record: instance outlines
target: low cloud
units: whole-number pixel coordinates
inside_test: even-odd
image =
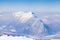
[[[32,38],[28,38],[24,36],[14,36],[16,37],[4,35],[2,36],[0,36],[0,40],[34,40]]]

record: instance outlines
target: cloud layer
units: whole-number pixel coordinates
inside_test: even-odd
[[[32,38],[28,38],[24,36],[18,36],[20,37],[16,36],[16,37],[4,35],[0,37],[0,40],[34,40]]]

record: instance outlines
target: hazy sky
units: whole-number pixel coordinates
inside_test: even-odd
[[[0,11],[21,11],[19,10],[28,11],[36,11],[47,12],[45,11],[50,12],[60,12],[60,1],[58,0],[0,0]]]

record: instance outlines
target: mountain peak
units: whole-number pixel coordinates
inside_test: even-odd
[[[24,23],[29,19],[33,17],[32,12],[31,12],[19,11],[20,12],[16,12],[14,15],[14,17],[18,19],[21,23]]]

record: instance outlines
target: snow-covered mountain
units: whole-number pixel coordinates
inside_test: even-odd
[[[34,12],[30,12],[20,11],[18,12],[1,12],[0,15],[0,35],[1,35],[5,34],[9,36],[9,35],[16,36],[25,36],[33,38],[38,38],[38,40],[41,36],[42,37],[55,34],[59,32],[60,32],[60,14],[58,13],[45,13],[41,12],[43,13],[37,12],[38,13]]]

